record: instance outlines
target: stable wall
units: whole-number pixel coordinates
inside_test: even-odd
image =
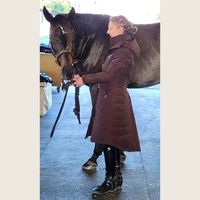
[[[40,52],[40,71],[41,71],[45,72],[47,76],[50,76],[53,80],[53,81],[52,85],[55,86],[60,86],[61,84],[61,67],[56,64],[55,61],[55,57],[50,53],[46,53]]]

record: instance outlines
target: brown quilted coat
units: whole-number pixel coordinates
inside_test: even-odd
[[[87,137],[91,135],[91,142],[103,144],[108,144],[113,146],[121,150],[126,151],[140,151],[140,146],[136,124],[132,107],[130,98],[127,90],[127,86],[129,82],[134,65],[134,59],[138,57],[140,53],[140,49],[136,41],[137,40],[130,40],[130,36],[128,34],[124,34],[111,38],[110,39],[110,48],[107,55],[102,72],[94,74],[90,74],[82,75],[83,82],[86,84],[92,83],[96,83],[100,84],[99,89],[97,93],[96,100],[92,112],[92,114],[86,136]]]

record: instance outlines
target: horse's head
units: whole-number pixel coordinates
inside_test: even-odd
[[[75,14],[75,11],[73,7],[68,15],[63,15],[59,14],[54,17],[49,13],[45,6],[44,5],[43,12],[45,17],[48,22],[50,22],[50,31],[49,35],[51,48],[53,56],[56,58],[55,60],[58,65],[62,68],[62,77],[65,79],[71,79],[74,72],[74,64],[77,60],[74,60],[74,39],[76,35],[75,31],[73,27],[70,22],[73,18]]]

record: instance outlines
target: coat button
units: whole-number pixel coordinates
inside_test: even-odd
[[[107,98],[107,93],[105,96],[104,94],[104,98]]]

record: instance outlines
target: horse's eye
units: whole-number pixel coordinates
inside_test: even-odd
[[[61,29],[56,29],[55,31],[55,35],[56,37],[60,37],[62,34],[62,33]]]

